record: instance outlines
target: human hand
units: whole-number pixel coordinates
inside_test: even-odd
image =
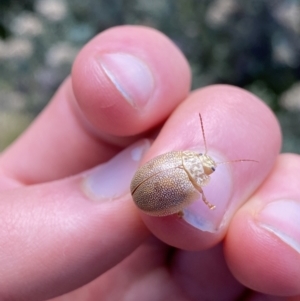
[[[300,207],[299,176],[300,161],[297,155],[278,155],[281,141],[280,131],[274,115],[258,98],[236,87],[217,85],[198,90],[190,94],[190,71],[187,62],[175,46],[159,32],[142,27],[123,26],[103,32],[84,47],[75,61],[71,77],[65,81],[44,111],[24,134],[0,156],[1,255],[0,300],[43,300],[58,296],[55,300],[203,300],[276,300],[266,295],[300,296],[300,232],[299,227]],[[175,215],[161,218],[147,216],[136,209],[129,191],[130,181],[138,166],[158,155],[173,150],[204,149],[197,115],[202,113],[209,155],[218,160],[253,159],[260,163],[235,163],[231,165],[220,165],[204,190],[209,201],[218,207],[212,212],[201,202],[187,211],[182,219]],[[150,130],[160,126],[167,119],[151,147],[146,137]]]

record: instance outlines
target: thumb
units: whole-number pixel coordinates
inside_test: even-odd
[[[140,219],[129,194],[129,183],[144,153],[149,148],[149,141],[142,140],[124,150],[108,162],[86,173],[63,180],[4,192],[0,194],[0,217],[1,221],[0,236],[0,284],[1,300],[37,300],[51,298],[75,289],[89,282],[119,262],[133,251],[148,236],[148,232]]]

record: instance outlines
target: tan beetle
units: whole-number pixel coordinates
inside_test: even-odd
[[[183,214],[182,210],[191,203],[199,198],[199,193],[201,194],[203,202],[212,210],[216,207],[209,203],[204,194],[202,187],[208,184],[210,177],[209,175],[215,171],[217,165],[223,163],[247,161],[258,162],[254,160],[236,160],[216,163],[211,157],[207,155],[207,149],[206,142],[201,114],[199,115],[205,149],[204,154],[193,151],[173,151],[157,156],[138,169],[132,180],[130,188],[133,199],[136,205],[144,212],[149,215],[156,216],[165,216],[177,213],[181,217]]]

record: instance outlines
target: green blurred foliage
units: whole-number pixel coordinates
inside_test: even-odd
[[[300,152],[299,112],[300,106],[300,1],[292,0],[256,0],[252,1],[224,0],[126,0],[90,0],[86,1],[76,0],[1,0],[0,5],[0,111],[7,112],[12,116],[23,114],[32,118],[41,111],[64,78],[69,74],[73,60],[81,47],[96,34],[110,27],[125,24],[136,24],[154,27],[168,35],[186,55],[191,65],[193,76],[193,88],[215,83],[225,83],[240,86],[258,95],[270,106],[277,115],[282,125],[284,136],[284,151]],[[2,132],[0,138],[4,141]],[[0,143],[2,149],[5,143]],[[20,128],[25,125],[21,122]]]

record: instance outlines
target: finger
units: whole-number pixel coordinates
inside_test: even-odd
[[[101,39],[93,41],[84,48],[75,62],[72,74],[74,91],[79,105],[92,124],[106,133],[119,136],[135,135],[144,131],[163,121],[170,113],[189,93],[190,85],[190,71],[186,60],[170,40],[155,30],[143,27],[124,26],[126,27],[109,30],[101,35]],[[93,79],[84,80],[89,73],[97,74]],[[102,70],[99,70],[99,60]]]
[[[227,260],[232,271],[239,281],[251,288],[267,294],[286,296],[300,295],[300,231],[299,227],[300,213],[300,193],[299,188],[300,182],[299,178],[300,162],[300,157],[295,155],[281,155],[277,161],[272,173],[263,184],[260,188],[242,208],[237,213],[231,223],[226,239],[225,249]]]
[[[146,301],[161,300],[165,300],[167,295],[170,300],[183,301],[187,300],[183,294],[180,287],[173,281],[172,276],[168,270],[168,266],[164,264],[166,259],[169,255],[169,248],[161,242],[151,237],[118,265],[108,271],[103,275],[88,285],[68,294],[66,299],[74,301],[76,300],[81,301],[86,299],[87,289],[89,293],[90,300],[124,300],[124,298],[128,300],[141,300]],[[58,299],[50,300],[53,301],[60,301]]]
[[[0,197],[0,217],[1,221],[0,238],[0,266],[0,294],[2,300],[44,300],[73,290],[89,282],[125,258],[147,238],[149,234],[134,207],[128,190],[129,182],[143,154],[150,145],[147,141],[142,140],[124,150],[108,162],[84,174],[63,180],[16,189],[3,192]]]
[[[224,258],[222,245],[221,244],[211,249],[198,252],[178,251],[172,261],[172,274],[178,287],[181,287],[182,290],[189,299],[187,300],[226,300],[230,301],[235,300],[243,300],[240,298],[245,292],[245,287],[238,282],[232,275],[228,268]]]
[[[152,29],[134,26],[124,26],[111,29],[100,34],[86,45],[79,54],[74,64],[71,80],[66,80],[54,97],[50,104],[22,137],[1,156],[0,168],[7,177],[16,179],[25,184],[39,183],[64,177],[87,169],[110,158],[121,148],[135,140],[137,135],[161,123],[170,113],[188,94],[190,86],[190,71],[186,60],[174,44],[162,34]]]
[[[143,219],[151,231],[162,240],[167,243],[180,248],[199,250],[215,244],[221,240],[225,233],[231,217],[237,209],[255,190],[262,182],[270,172],[280,148],[281,137],[278,124],[272,112],[259,100],[251,94],[240,89],[228,86],[212,86],[195,92],[183,103],[179,107],[169,119],[162,130],[145,158],[145,162],[159,155],[175,150],[194,150],[201,153],[205,152],[199,119],[198,112],[202,113],[207,143],[208,153],[216,162],[226,161],[234,159],[253,159],[259,162],[243,162],[218,165],[215,173],[211,174],[210,183],[202,188],[208,201],[216,206],[215,210],[210,210],[204,203],[200,194],[198,194],[198,200],[184,210],[184,218],[179,218],[176,214],[165,217],[152,217],[142,213]],[[170,204],[171,204],[176,190],[190,183],[188,176],[172,175],[173,169],[168,169],[169,175],[165,180],[158,181],[150,196],[150,200],[154,193],[153,202],[159,198],[158,206],[164,202],[160,196],[171,193]],[[171,190],[164,190],[163,184],[173,183]],[[151,181],[145,181],[139,187],[148,186],[146,193],[149,189]],[[182,157],[178,155],[178,164],[182,165]],[[149,198],[144,197],[141,201],[148,202]],[[161,161],[160,167],[167,162]],[[163,176],[163,172],[158,175]]]

